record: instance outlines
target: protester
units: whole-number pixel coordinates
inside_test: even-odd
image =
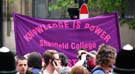
[[[15,60],[15,57],[13,53],[14,52],[9,51],[11,50],[6,47],[1,47],[0,50],[0,60],[1,58],[0,63],[0,74],[16,74],[17,70],[16,72]]]
[[[78,55],[78,60],[76,64],[73,66],[83,66],[87,68],[88,70],[89,71],[90,71],[95,67],[95,63],[96,51],[92,51],[88,52],[87,49],[83,48],[81,48],[78,50],[78,54],[77,57]]]
[[[70,74],[70,70],[71,70],[69,66],[68,65],[68,58],[65,54],[61,53],[59,53],[60,62],[61,64],[61,68],[59,70],[59,74]]]
[[[134,47],[129,44],[127,44],[121,49],[123,50],[120,50],[116,58],[116,62],[113,70],[114,73],[112,74],[135,74],[135,59],[134,61],[135,55],[135,50],[132,48]]]
[[[44,60],[45,64],[45,67],[43,71],[43,74],[60,74],[56,71],[59,70],[59,68],[61,68],[59,56],[58,52],[55,50],[46,50],[44,54],[43,55]]]
[[[70,74],[90,74],[88,70],[83,66],[74,66],[71,70]]]
[[[34,74],[41,74],[42,64],[42,58],[40,54],[41,53],[35,52],[33,52],[29,54],[28,57],[28,63],[29,71],[30,69],[33,73]]]
[[[101,44],[99,47],[98,52],[97,50],[96,60],[96,64],[95,68],[90,72],[93,74],[108,74],[112,73],[111,70],[112,72],[112,68],[115,62],[116,54],[116,49],[112,47],[109,45]]]
[[[28,68],[27,59],[24,57],[17,57],[16,60],[17,58],[16,63],[16,68],[18,72],[16,73],[19,74],[26,74]]]
[[[77,54],[78,60],[74,66],[82,66],[84,63],[86,59],[87,51],[85,48],[80,48],[77,53],[78,55]]]
[[[91,72],[91,71],[96,65],[96,51],[93,50],[93,51],[88,52],[86,56],[86,59],[83,65],[85,67]]]

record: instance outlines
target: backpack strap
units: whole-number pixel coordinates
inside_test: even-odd
[[[94,68],[91,72],[92,74],[96,71],[99,70],[104,72],[105,74],[105,70],[99,67]]]

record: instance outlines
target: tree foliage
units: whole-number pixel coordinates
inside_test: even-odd
[[[122,0],[89,0],[88,5],[90,9],[98,9],[104,12],[108,12],[107,13],[119,10],[120,9],[122,4]]]
[[[74,4],[73,0],[56,0],[54,1],[50,1],[49,4],[49,9],[50,11],[53,10],[65,9],[69,6],[71,5],[69,4],[73,5]],[[55,3],[54,4],[54,2],[55,2]]]
[[[88,0],[88,6],[89,10],[99,10],[107,13],[111,12],[115,10],[116,12],[116,10],[120,10],[122,5],[122,0]],[[54,3],[50,3],[49,9],[50,11],[53,10],[63,9],[63,8],[67,9],[69,7],[77,7],[78,5],[74,3],[74,0],[56,0],[56,2]]]
[[[125,11],[127,8],[126,3],[125,5],[123,0],[88,0],[87,6],[88,6],[90,12],[94,12],[95,14],[95,15],[92,14],[92,16],[101,15],[101,14],[106,13],[110,13],[115,12],[119,13],[121,20],[122,23],[120,24],[123,24],[123,19],[125,22],[124,23],[130,24],[129,25],[129,27],[133,29],[135,29],[135,19],[134,19],[129,22],[128,20],[128,22],[123,18],[124,16]],[[79,4],[78,3],[74,3],[74,0],[55,0],[55,3],[50,3],[49,6],[49,11],[56,10],[65,10],[65,12],[68,8],[72,7],[71,8],[79,7]],[[98,13],[99,11],[100,13]],[[98,14],[96,14],[97,12]]]

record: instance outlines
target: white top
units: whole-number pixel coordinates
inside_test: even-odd
[[[43,70],[43,74],[48,74],[50,73],[46,70]]]

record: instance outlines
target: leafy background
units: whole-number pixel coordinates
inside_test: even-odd
[[[123,0],[88,0],[88,3],[87,3],[89,11],[90,11],[90,14],[88,15],[92,16],[103,15],[101,14],[116,12],[119,14],[120,19],[120,23],[121,25],[124,24],[128,24],[130,29],[135,29],[135,17],[134,19],[130,19],[129,21],[129,19],[125,19],[124,16],[124,12],[128,9],[126,5]],[[70,8],[78,8],[79,6],[79,4],[74,2],[75,0],[59,0],[55,0],[55,3],[54,3],[51,1],[50,0],[49,7],[49,11],[59,10],[63,10],[64,11],[63,15],[64,13],[64,18],[65,18],[69,16],[67,12],[67,9]],[[78,0],[76,0],[76,1],[80,1]]]

